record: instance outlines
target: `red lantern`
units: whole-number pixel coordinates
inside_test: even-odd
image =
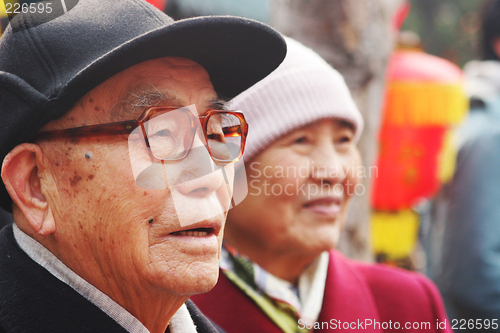
[[[412,208],[419,200],[433,196],[438,190],[441,184],[439,176],[439,163],[445,140],[445,136],[450,127],[462,119],[467,109],[466,99],[462,90],[462,73],[460,68],[446,60],[414,50],[401,50],[395,52],[389,61],[388,70],[388,84],[380,136],[380,149],[377,163],[378,173],[373,185],[372,206],[378,210],[393,211]]]

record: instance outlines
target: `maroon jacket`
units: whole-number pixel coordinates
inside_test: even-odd
[[[440,295],[433,283],[422,275],[381,265],[370,265],[349,260],[336,251],[331,251],[323,304],[318,322],[324,329],[317,329],[313,332],[330,332],[340,329],[353,332],[425,332],[452,332]],[[246,295],[221,273],[217,284],[213,290],[208,293],[190,297],[204,314],[210,318],[228,333],[283,332]],[[399,323],[400,329],[395,329]]]

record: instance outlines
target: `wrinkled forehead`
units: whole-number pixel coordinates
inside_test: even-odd
[[[173,57],[164,57],[143,62],[133,66],[115,75],[98,86],[85,95],[73,108],[60,119],[47,125],[43,130],[49,130],[57,127],[62,122],[67,123],[71,126],[79,126],[88,125],[87,121],[93,124],[136,119],[147,107],[156,106],[182,106],[194,104],[201,110],[212,108],[224,108],[223,101],[218,100],[207,72],[201,65],[189,59]]]
[[[227,102],[218,98],[213,89],[198,89],[201,87],[192,87],[192,89],[187,89],[187,94],[180,93],[178,89],[161,84],[157,85],[153,84],[146,79],[144,82],[135,83],[125,90],[120,99],[111,109],[110,114],[112,121],[118,121],[125,119],[135,119],[148,108],[158,106],[173,106],[177,107],[195,104],[197,111],[200,115],[209,109],[213,109],[222,110],[227,109]],[[190,91],[198,92],[194,98],[189,98]]]

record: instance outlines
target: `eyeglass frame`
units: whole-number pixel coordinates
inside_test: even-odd
[[[144,124],[152,118],[152,116],[160,110],[170,109],[172,111],[189,107],[175,106],[156,106],[147,108],[139,117],[137,120],[132,120],[92,125],[41,132],[37,133],[34,137],[32,141],[47,140],[61,138],[90,138],[107,135],[118,135],[131,134],[136,128],[140,127],[150,158],[163,161],[178,161],[186,158],[192,147],[198,127],[193,118],[198,118],[200,122],[208,152],[215,163],[226,163],[237,162],[243,154],[245,147],[248,130],[248,124],[242,111],[209,109],[202,116],[197,116],[190,112],[190,120],[192,133],[187,148],[181,156],[173,159],[166,159],[158,158],[152,153],[148,138]],[[216,114],[222,114],[220,113],[233,115],[237,117],[241,123],[240,129],[237,133],[241,135],[241,141],[240,152],[236,158],[229,160],[222,160],[214,157],[211,152],[208,143],[207,127],[209,118]]]

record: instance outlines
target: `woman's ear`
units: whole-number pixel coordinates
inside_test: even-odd
[[[43,235],[48,235],[55,232],[55,223],[52,211],[43,193],[48,182],[51,174],[48,160],[39,146],[35,144],[28,143],[24,143],[17,146],[5,157],[1,171],[1,176],[8,192],[14,203],[20,210],[31,227],[37,233]]]

